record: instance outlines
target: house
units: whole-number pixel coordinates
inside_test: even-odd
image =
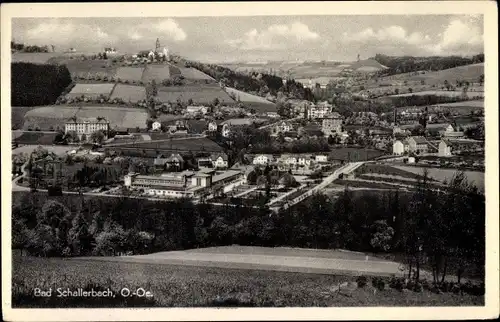
[[[272,155],[268,154],[261,154],[255,156],[252,162],[255,165],[266,165],[272,163],[273,161],[274,160]]]
[[[230,125],[226,123],[227,124],[223,124],[222,127],[221,131],[221,135],[226,138],[229,138],[231,133],[231,129]]]
[[[213,162],[211,157],[200,157],[196,159],[198,167],[199,168],[212,168],[214,167]]]
[[[186,113],[193,114],[203,114],[203,115],[207,113],[208,112],[208,108],[205,106],[187,106],[186,111]]]
[[[395,140],[393,144],[393,154],[396,155],[402,155],[408,152],[409,150],[409,145],[407,140]]]
[[[289,167],[293,167],[297,165],[297,156],[289,154],[285,154],[281,155],[278,161],[280,164],[285,165]]]
[[[152,130],[155,131],[160,131],[161,129],[161,123],[158,121],[154,121],[152,124]]]
[[[211,132],[216,132],[218,127],[217,123],[214,121],[212,121],[208,123],[208,131]]]
[[[289,132],[293,130],[293,127],[291,123],[290,122],[282,121],[283,122],[279,122],[274,128],[274,133],[278,134],[279,133],[284,133]]]
[[[484,152],[484,141],[473,140],[463,139],[444,139],[439,143],[438,152],[439,156],[450,156],[466,152]]]
[[[183,158],[180,154],[174,153],[176,154],[171,154],[166,160],[166,165],[167,169],[171,169],[182,170],[184,167],[184,163],[185,163]]]
[[[343,121],[342,117],[339,113],[335,112],[330,113],[326,114],[322,120],[322,130],[324,135],[327,136],[331,135],[335,133],[339,133],[342,132],[342,127]]]
[[[223,153],[219,153],[221,154],[212,154],[211,157],[213,168],[220,169],[224,169],[228,168],[228,158],[227,154]]]
[[[279,114],[276,112],[267,112],[266,115],[271,118],[279,118]]]
[[[314,162],[314,157],[313,157],[310,155],[302,155],[297,158],[297,162],[299,166],[308,168],[312,166]]]
[[[317,103],[319,104],[309,106],[307,113],[307,118],[310,119],[320,119],[324,118],[327,114],[331,112],[332,106],[329,104],[323,104]]]
[[[83,118],[71,117],[65,124],[65,133],[71,132],[75,132],[79,139],[83,141],[89,140],[93,132],[102,131],[104,135],[106,139],[107,137],[110,126],[110,122],[104,118],[100,117],[94,118],[95,117],[87,118]]]
[[[425,129],[428,134],[432,136],[442,136],[446,133],[450,133],[455,131],[454,127],[451,124],[447,123],[440,123],[436,124],[427,124]]]
[[[325,163],[328,162],[328,155],[319,154],[321,155],[316,155],[315,158],[315,162],[321,163]]]
[[[408,147],[409,147],[408,151],[411,153],[425,153],[428,151],[429,147],[427,140],[424,137],[420,136],[413,136],[409,138],[408,139]]]

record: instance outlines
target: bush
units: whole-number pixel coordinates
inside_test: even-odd
[[[356,280],[356,282],[359,288],[362,288],[366,286],[367,284],[367,277],[365,276],[359,276]]]
[[[375,277],[372,279],[372,283],[373,287],[374,287],[381,291],[385,289],[385,284],[386,284],[383,278],[379,277]]]
[[[406,287],[406,283],[404,278],[399,277],[392,277],[389,283],[389,285],[390,287],[395,289],[401,291]]]

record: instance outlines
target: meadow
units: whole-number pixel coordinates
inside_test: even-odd
[[[33,106],[27,106],[29,107],[22,106],[16,107],[18,106],[12,106],[11,109],[11,127],[13,130],[22,129],[25,121],[25,114],[29,111],[37,108],[39,107]]]
[[[218,151],[222,151],[222,147],[221,147],[215,142],[207,138],[203,137],[197,137],[195,138],[187,138],[171,139],[167,139],[156,141],[149,141],[139,142],[135,144],[128,144],[120,146],[120,148],[134,148],[134,150],[143,149],[149,149],[166,150],[170,149],[174,150],[197,151],[202,151],[204,150],[214,152]],[[111,146],[110,149],[114,149]]]
[[[429,90],[425,91],[392,95],[389,95],[389,97],[395,97],[416,96],[432,95],[441,96],[458,97],[463,95],[463,91],[456,91],[436,90]],[[477,97],[484,97],[484,92],[480,91],[468,91],[466,94],[468,98],[473,99]]]
[[[27,144],[48,145],[52,145],[57,134],[58,133],[53,133],[31,132],[24,132],[19,136],[14,139],[16,143],[23,144]]]
[[[151,64],[146,66],[142,75],[142,81],[145,83],[151,82],[153,80],[157,83],[161,83],[162,81],[166,79],[170,79],[175,74],[171,72],[172,66],[168,65],[151,65]]]
[[[191,100],[197,104],[203,104],[207,105],[211,103],[217,98],[221,104],[234,104],[235,102],[231,97],[218,86],[206,86],[198,85],[196,86],[181,86],[159,87],[157,97],[162,102],[175,102],[178,100],[185,102]]]
[[[87,97],[97,97],[103,95],[109,97],[115,86],[116,85],[111,83],[91,84],[87,84],[77,83],[72,89],[68,95],[70,97],[77,97],[83,95]]]
[[[73,77],[78,77],[87,78],[91,76],[97,76],[106,77],[110,78],[114,76],[116,72],[116,67],[112,65],[109,60],[89,60],[91,59],[83,60],[78,58],[70,59],[67,57],[62,56],[60,57],[56,57],[50,60],[49,62],[66,65],[72,76]]]
[[[66,121],[73,116],[80,117],[96,117],[100,116],[105,118],[110,121],[111,128],[116,126],[129,128],[142,127],[146,126],[147,113],[143,110],[113,106],[67,106],[57,105],[37,108],[26,113],[24,127],[25,129],[38,127],[42,130],[50,130],[50,128],[56,129],[58,127],[63,128]]]
[[[433,306],[484,305],[484,297],[449,293],[437,294],[425,290],[421,292],[403,292],[390,288],[376,291],[370,282],[364,288],[358,288],[354,276],[328,275],[202,267],[95,261],[91,259],[69,259],[22,257],[14,254],[12,268],[12,303],[15,308],[46,307],[138,307],[142,306],[161,307],[212,307],[243,306],[277,307],[382,306]],[[55,296],[57,288],[74,289],[78,287],[88,289],[102,289],[109,288],[116,294],[116,298],[89,298],[85,300],[70,298],[59,298]],[[120,290],[125,287],[131,290],[143,289],[151,293],[152,297],[138,297],[124,298],[119,295]],[[34,288],[53,289],[53,296],[46,298],[33,296]],[[346,289],[338,292],[340,284]]]
[[[362,161],[374,159],[385,154],[385,152],[378,150],[360,148],[352,147],[345,147],[333,149],[328,153],[330,157],[334,160],[342,160],[349,161],[347,160],[356,161]]]
[[[212,77],[194,68],[177,67],[184,78],[188,80],[209,80],[216,81]]]
[[[133,103],[146,99],[146,91],[144,87],[140,86],[129,85],[121,84],[116,84],[114,89],[110,98],[111,100],[117,98],[123,99],[123,101],[127,102],[129,101]]]
[[[138,82],[142,80],[143,73],[144,71],[144,67],[119,67],[116,72],[116,78],[119,79],[123,81],[133,81]]]
[[[49,62],[54,57],[56,57],[60,55],[60,53],[24,53],[20,52],[22,53],[13,53],[11,56],[11,61],[14,62],[25,62],[30,63],[43,64]]]

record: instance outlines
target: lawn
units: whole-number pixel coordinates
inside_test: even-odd
[[[354,171],[357,175],[364,174],[372,174],[387,175],[395,177],[395,178],[408,179],[416,181],[417,179],[422,177],[421,174],[414,171],[408,171],[404,169],[399,168],[384,164],[364,164]]]
[[[51,62],[62,64],[66,65],[73,77],[82,77],[86,78],[90,76],[97,76],[106,77],[110,78],[114,76],[116,72],[116,68],[107,60],[83,60],[79,58],[70,59],[67,57],[56,57],[51,60]]]
[[[144,110],[114,106],[69,106],[57,105],[53,106],[41,107],[30,111],[26,113],[24,128],[26,129],[31,127],[33,129],[38,126],[42,130],[48,130],[52,127],[55,128],[58,126],[64,128],[64,124],[69,118],[74,116],[81,117],[96,117],[100,116],[105,118],[110,121],[110,127],[127,127],[125,128],[146,127],[147,114]]]
[[[110,99],[118,98],[122,99],[126,102],[131,101],[129,102],[135,103],[146,98],[146,91],[144,87],[140,86],[129,85],[121,84],[117,84],[111,95]]]
[[[138,82],[142,80],[143,70],[144,72],[144,67],[119,67],[116,72],[116,78],[122,80],[133,81]]]
[[[109,97],[115,86],[115,84],[107,83],[91,84],[87,84],[77,83],[72,89],[68,95],[71,97],[77,97],[83,95],[90,97],[98,97],[99,95],[103,95]]]
[[[61,156],[66,154],[69,151],[75,149],[75,147],[73,146],[55,145],[41,145],[43,148],[48,150],[49,151]],[[39,147],[39,145],[25,145],[12,150],[12,154],[18,154],[22,153],[29,154]]]
[[[352,276],[327,275],[218,268],[115,262],[103,262],[90,259],[49,259],[15,256],[13,257],[12,282],[12,299],[13,307],[130,307],[145,306],[168,307],[241,306],[273,306],[284,307],[297,306],[301,307],[356,306],[453,306],[484,305],[484,296],[460,295],[448,293],[438,295],[427,291],[421,293],[397,291],[391,288],[375,292],[370,284],[363,288],[355,288]],[[56,288],[92,288],[109,288],[116,294],[115,298],[86,299],[56,298]],[[150,292],[153,296],[148,298],[130,298],[126,300],[119,295],[119,291],[124,287],[133,290],[140,288]],[[33,297],[33,288],[47,289],[52,288],[54,294],[51,298]],[[338,285],[349,281],[349,291],[338,292]]]
[[[262,97],[248,93],[229,87],[225,87],[225,90],[231,97],[233,94],[237,101],[243,102],[243,105],[250,109],[255,109],[257,113],[277,112],[276,106],[274,103],[269,101]]]
[[[231,97],[218,86],[197,85],[195,86],[192,85],[188,86],[179,86],[159,87],[157,97],[162,102],[175,102],[179,100],[186,102],[192,99],[193,103],[202,104],[210,104],[217,98],[221,104],[234,104],[235,102]]]

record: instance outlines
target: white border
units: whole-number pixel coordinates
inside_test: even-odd
[[[491,1],[449,1],[365,2],[301,2],[179,3],[86,3],[1,4],[1,45],[2,51],[1,100],[2,184],[2,309],[4,320],[44,321],[131,320],[187,320],[340,320],[385,319],[389,320],[420,319],[478,319],[499,317],[499,245],[498,140],[498,41],[497,27],[498,21],[496,3]],[[486,156],[485,191],[487,200],[486,211],[487,215],[486,222],[487,231],[486,244],[486,285],[485,306],[481,307],[369,308],[322,308],[198,309],[11,309],[11,251],[10,244],[11,178],[10,71],[11,17],[92,17],[99,13],[99,17],[158,17],[159,11],[170,17],[215,16],[292,15],[330,15],[461,14],[484,14],[485,46],[485,89],[487,93],[485,100],[486,144]]]

